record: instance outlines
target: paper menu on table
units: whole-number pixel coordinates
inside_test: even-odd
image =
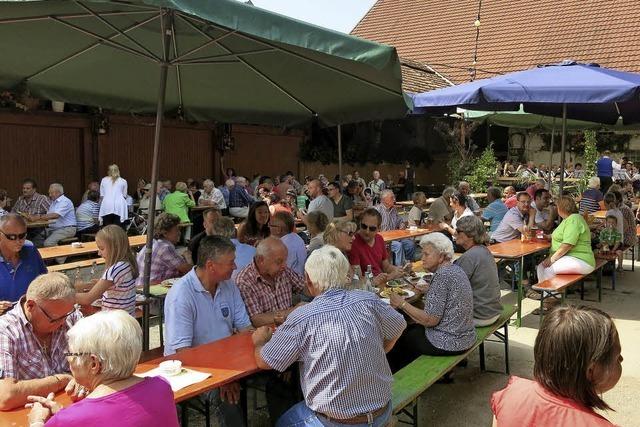
[[[161,372],[159,368],[155,368],[143,373],[135,374],[141,377],[149,377],[160,376],[167,380],[174,392],[186,387],[200,382],[211,376],[211,374],[190,369],[183,367],[180,373],[175,375],[166,375]]]

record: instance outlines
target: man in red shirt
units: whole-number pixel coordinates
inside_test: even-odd
[[[516,206],[517,204],[517,195],[515,188],[512,186],[507,186],[504,190],[504,200],[505,206],[509,209]]]
[[[379,230],[382,220],[381,214],[375,208],[368,208],[363,212],[360,223],[360,227],[355,236],[349,256],[350,265],[359,265],[362,271],[366,272],[368,266],[371,265],[372,271],[376,279],[376,283],[405,275],[403,268],[394,266],[390,263],[388,254],[384,240],[377,232]]]

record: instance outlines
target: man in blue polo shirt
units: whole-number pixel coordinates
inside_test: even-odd
[[[0,314],[4,313],[9,307],[25,294],[28,286],[34,278],[48,272],[37,249],[30,241],[26,240],[27,227],[24,219],[16,214],[8,214],[0,218]]]
[[[487,190],[487,197],[489,204],[482,212],[481,218],[485,221],[490,221],[490,233],[495,232],[506,213],[508,209],[502,200],[502,193],[500,189],[496,187],[489,187]]]
[[[173,286],[167,294],[164,307],[165,321],[165,355],[170,355],[185,349],[212,342],[230,336],[234,333],[252,329],[251,322],[239,291],[234,282],[229,280],[235,267],[235,246],[228,238],[217,236],[205,236],[200,242],[196,266]],[[241,408],[238,404],[240,395],[239,383],[230,383],[207,395],[205,405],[211,402],[220,408],[221,425],[239,426],[244,425]]]

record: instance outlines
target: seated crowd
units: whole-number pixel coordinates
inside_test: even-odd
[[[162,379],[133,376],[141,351],[141,330],[134,318],[137,285],[142,285],[145,266],[153,283],[177,277],[164,302],[164,352],[167,356],[239,333],[252,332],[257,366],[263,369],[269,415],[274,425],[386,425],[391,417],[391,384],[394,373],[421,355],[463,355],[476,344],[476,327],[494,324],[502,313],[499,270],[487,245],[525,238],[538,229],[537,237],[551,241],[549,253],[533,272],[539,282],[559,274],[593,272],[595,265],[594,250],[622,261],[624,249],[636,243],[635,218],[625,191],[614,183],[603,196],[595,177],[579,203],[565,194],[554,201],[543,179],[555,171],[527,164],[523,173],[536,173],[526,191],[488,187],[484,209],[476,200],[467,181],[446,189],[428,206],[425,193],[409,191],[408,169],[396,184],[382,180],[377,170],[368,185],[357,173],[330,183],[323,175],[300,184],[289,171],[279,178],[257,177],[251,182],[228,169],[224,187],[216,188],[212,180],[179,182],[159,181],[155,223],[150,266],[145,265],[145,249],[132,253],[113,194],[127,189],[114,164],[97,189],[89,189],[77,212],[59,184],[51,184],[48,198],[37,193],[34,180],[26,180],[15,212],[0,216],[0,277],[9,285],[0,289],[0,410],[9,410],[31,402],[30,423],[37,425],[108,425],[108,414],[115,409],[122,413],[119,425],[179,425],[169,385]],[[593,410],[609,407],[598,395],[614,387],[620,377],[621,346],[611,317],[595,309],[568,307],[556,309],[546,317],[535,343],[534,381],[513,377],[505,389],[494,394],[490,403],[498,425],[515,425],[526,417],[558,425],[571,418],[592,425],[612,425]],[[46,236],[32,234],[48,245],[75,234],[82,217],[83,230],[91,227],[106,268],[98,281],[72,283],[64,273],[49,273],[27,231],[27,221],[50,220]],[[422,255],[419,268],[431,274],[421,309],[392,292],[387,303],[352,279],[357,272],[370,274],[372,286],[380,287],[411,272],[417,251]],[[221,425],[244,426],[239,382],[231,382],[199,399],[218,408],[214,414]],[[203,231],[189,239],[187,249],[176,247],[181,238],[180,224],[189,221],[189,208],[202,205]],[[413,237],[393,241],[388,246],[380,233],[412,227],[428,227],[417,248]],[[140,179],[133,200],[150,210],[149,185]],[[592,201],[607,208],[605,224],[590,219]],[[87,306],[100,298],[103,311],[84,318],[77,305]],[[52,397],[64,389],[77,402],[63,409]],[[569,350],[577,347],[581,328],[593,330],[578,357]],[[406,214],[397,208],[396,197],[411,197],[415,206]],[[307,226],[308,235],[296,232],[296,221]],[[523,402],[537,403],[524,412]]]

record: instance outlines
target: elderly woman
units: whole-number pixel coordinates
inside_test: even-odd
[[[562,218],[562,222],[554,231],[551,236],[552,240],[550,254],[537,268],[537,278],[541,282],[559,274],[589,274],[595,269],[595,260],[591,245],[591,235],[589,227],[583,217],[579,214],[574,199],[569,196],[561,196],[556,204],[559,216]]]
[[[307,247],[307,253],[310,254],[315,250],[323,246],[324,244],[323,235],[329,222],[327,217],[322,211],[312,211],[306,216],[305,221],[310,237],[310,241]]]
[[[453,215],[450,225],[445,222],[441,222],[440,225],[441,230],[448,232],[452,237],[455,233],[457,221],[461,218],[467,216],[473,216],[474,214],[468,206],[467,208],[467,197],[459,191],[453,193],[450,199],[450,205],[453,210]]]
[[[165,212],[178,216],[181,222],[190,222],[189,215],[189,208],[194,207],[196,204],[192,193],[188,189],[187,184],[183,182],[177,182],[175,186],[175,191],[166,196],[163,200],[163,205]]]
[[[413,195],[413,206],[408,214],[408,226],[421,226],[423,217],[424,214],[423,209],[427,208],[427,200],[426,196],[424,192],[415,192]]]
[[[534,344],[534,357],[533,380],[511,376],[506,388],[492,394],[491,405],[494,416],[494,426],[588,426],[611,427],[615,426],[594,410],[606,411],[612,409],[602,398],[603,394],[615,387],[621,377],[623,360],[619,335],[614,322],[608,314],[595,308],[585,307],[564,306],[555,309],[545,317]]]
[[[407,303],[400,295],[391,294],[390,301],[393,307],[403,311],[416,322],[408,327],[390,358],[396,368],[406,365],[420,355],[453,355],[465,353],[475,342],[476,337],[473,321],[473,295],[471,285],[464,270],[459,266],[452,264],[453,246],[450,240],[441,233],[433,233],[423,237],[420,242],[422,249],[422,263],[425,270],[434,273],[426,294],[424,310]]]
[[[586,212],[591,214],[601,209],[600,205],[604,198],[603,194],[600,190],[601,183],[599,177],[591,177],[588,182],[588,187],[583,193],[580,202],[580,213]]]
[[[457,236],[456,243],[466,251],[454,263],[464,270],[470,282],[473,294],[473,321],[475,326],[486,326],[492,324],[501,316],[502,306],[500,302],[500,289],[497,265],[492,254],[484,244],[489,240],[482,220],[476,216],[467,216],[460,219],[457,223]]]
[[[144,378],[133,375],[141,353],[142,345],[142,332],[138,322],[124,311],[116,310],[105,312],[100,312],[79,321],[68,331],[69,350],[66,354],[72,374],[76,382],[87,390],[88,394],[84,399],[66,408],[53,400],[53,393],[46,397],[31,396],[30,400],[34,402],[29,417],[30,426],[42,426],[45,421],[48,427],[81,425],[102,426],[114,425],[114,416],[117,417],[117,425],[121,427],[132,427],[158,425],[170,427],[179,426],[171,386],[160,376]]]
[[[160,282],[166,279],[178,277],[188,272],[193,266],[177,253],[175,245],[180,239],[180,231],[179,229],[180,219],[175,215],[167,213],[162,213],[155,219],[154,232],[154,239],[152,244],[151,267],[150,278],[151,282]],[[137,258],[138,270],[140,274],[137,281],[137,286],[142,285],[145,262],[145,248],[143,247],[138,253]]]

